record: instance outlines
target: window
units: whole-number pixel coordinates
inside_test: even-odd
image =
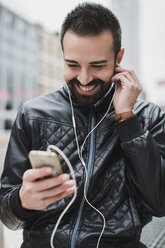
[[[12,72],[13,71],[9,70],[7,72],[7,88],[9,92],[11,97],[13,97],[13,77]]]

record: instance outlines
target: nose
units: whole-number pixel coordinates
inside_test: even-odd
[[[83,68],[82,68],[77,77],[77,78],[82,85],[86,85],[94,79],[94,77],[89,73],[87,69]]]

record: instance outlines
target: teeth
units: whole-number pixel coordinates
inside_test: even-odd
[[[79,88],[80,86],[81,90],[86,91],[86,92],[91,90],[96,86],[94,85],[88,86],[84,86],[80,85]]]

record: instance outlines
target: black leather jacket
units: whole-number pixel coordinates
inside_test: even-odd
[[[91,204],[102,212],[106,220],[106,227],[100,243],[100,248],[131,248],[140,247],[139,242],[142,227],[151,220],[151,216],[165,216],[165,116],[158,107],[151,103],[136,101],[134,108],[135,116],[119,123],[114,122],[115,112],[113,106],[104,120],[89,137],[85,145],[83,155],[86,162],[89,180],[87,197]],[[63,151],[74,167],[78,188],[78,194],[74,203],[62,220],[54,238],[54,247],[59,248],[70,247],[82,248],[87,247],[92,248],[96,247],[97,240],[102,229],[102,219],[84,200],[83,192],[85,177],[84,169],[78,157],[77,149],[72,122],[71,110],[66,86],[57,91],[40,96],[25,103],[19,111],[12,130],[1,181],[0,202],[0,216],[3,223],[8,227],[14,230],[24,228],[24,241],[21,247],[26,248],[48,248],[51,233],[59,215],[69,202],[72,195],[49,206],[41,211],[31,211],[22,208],[19,197],[19,190],[21,186],[23,173],[31,167],[28,158],[28,152],[33,149],[45,150],[49,144],[57,145]],[[113,93],[109,93],[90,109],[80,106],[73,100],[79,144],[81,145],[89,132],[98,122],[106,111]],[[61,157],[63,172],[70,173],[65,163]]]

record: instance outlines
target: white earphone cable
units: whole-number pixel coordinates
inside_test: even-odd
[[[75,183],[75,191],[73,197],[69,203],[63,211],[59,217],[55,226],[51,235],[50,242],[51,248],[54,248],[54,246],[53,242],[55,234],[59,225],[61,221],[61,220],[65,214],[68,210],[75,200],[77,195],[77,189],[76,180],[73,168],[69,160],[63,152],[64,151],[61,151],[58,147],[53,145],[49,145],[47,148],[47,151],[51,152],[51,150],[54,150],[58,152],[63,158],[68,166],[69,169],[72,177]]]
[[[109,106],[106,112],[99,122],[96,125],[88,134],[84,140],[83,144],[82,145],[80,150],[80,148],[78,140],[76,124],[75,119],[73,106],[69,88],[68,89],[69,97],[70,101],[72,116],[72,120],[75,136],[77,146],[78,154],[78,155],[83,166],[84,166],[86,178],[85,180],[84,191],[84,197],[89,206],[99,213],[103,220],[103,227],[98,240],[96,248],[100,247],[99,246],[100,241],[104,231],[106,222],[105,219],[104,215],[88,201],[86,194],[87,190],[88,176],[86,165],[82,155],[83,150],[85,143],[87,139],[90,135],[98,126],[101,123],[108,113],[112,104],[115,93],[114,91],[114,93],[109,105]],[[53,242],[55,234],[60,223],[63,217],[75,200],[77,195],[77,188],[76,179],[73,168],[69,160],[66,156],[63,151],[61,151],[58,147],[53,145],[49,145],[47,148],[47,151],[51,152],[51,150],[54,150],[58,152],[63,158],[68,166],[71,175],[75,183],[75,191],[73,197],[69,203],[63,211],[59,217],[51,235],[50,242],[50,244],[51,248],[55,248]],[[112,83],[111,85],[110,92],[114,84],[114,83]]]
[[[84,140],[83,145],[82,143],[81,150],[78,141],[77,131],[76,127],[76,123],[75,119],[73,106],[70,91],[68,87],[68,89],[69,96],[71,107],[72,115],[72,119],[75,135],[76,142],[77,144],[78,154],[83,166],[84,166],[86,176],[84,188],[84,197],[89,206],[93,208],[94,210],[100,214],[103,220],[103,227],[98,240],[96,248],[98,248],[100,243],[101,238],[104,232],[106,223],[104,215],[88,201],[86,194],[87,189],[88,177],[86,165],[82,155],[83,150],[85,143],[87,139],[90,135],[99,125],[101,123],[108,113],[111,107],[115,93],[114,91],[114,93],[107,110],[103,117],[101,119],[91,131],[89,132]],[[113,87],[114,87],[114,83],[112,83],[111,85],[110,92]]]

